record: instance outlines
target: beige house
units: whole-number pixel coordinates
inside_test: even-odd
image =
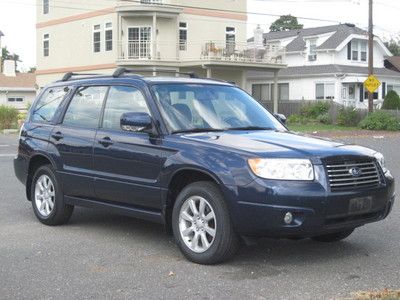
[[[47,0],[37,0],[38,9],[37,14],[37,80],[40,87],[50,82],[61,78],[64,73],[71,72],[111,73],[116,67],[123,66],[139,69],[151,70],[155,68],[185,72],[192,71],[204,77],[215,77],[233,82],[246,89],[246,72],[250,70],[264,70],[275,73],[284,66],[284,52],[280,48],[268,49],[258,49],[254,46],[248,47],[246,38],[247,0],[131,0],[127,1],[91,0],[70,3],[65,1],[62,5],[55,1]]]

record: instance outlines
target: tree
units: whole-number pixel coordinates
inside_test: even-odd
[[[399,41],[397,41],[393,39],[392,39],[388,42],[384,43],[385,45],[390,51],[394,56],[400,56],[400,45]]]
[[[271,24],[270,29],[270,31],[275,32],[281,31],[285,31],[297,29],[303,29],[304,25],[303,24],[299,24],[297,19],[295,16],[289,15],[284,15]]]
[[[3,68],[4,59],[5,60],[11,60],[15,61],[15,68],[17,71],[17,66],[18,62],[21,62],[20,57],[19,55],[14,53],[12,55],[7,48],[8,47],[5,47],[1,49],[1,67]]]
[[[382,106],[382,109],[393,110],[400,109],[400,98],[398,94],[394,90],[390,90],[386,95]]]

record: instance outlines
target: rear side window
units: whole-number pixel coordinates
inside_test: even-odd
[[[66,87],[57,87],[55,88],[50,88],[46,90],[34,108],[31,120],[35,122],[50,122],[54,116],[60,104],[65,97],[70,91],[70,88]]]
[[[78,89],[71,101],[67,110],[65,114],[63,123],[64,125],[88,128],[97,128],[99,123],[100,115],[104,99],[108,89],[108,87],[102,87],[95,86],[91,87],[82,87]]]
[[[103,121],[103,128],[107,129],[120,130],[120,121],[122,114],[129,112],[144,112],[150,114],[149,110],[147,106],[146,101],[142,93],[136,88],[128,86],[115,86],[111,87],[105,107]]]

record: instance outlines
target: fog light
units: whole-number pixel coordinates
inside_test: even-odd
[[[291,224],[293,220],[293,216],[291,212],[287,212],[284,217],[284,222],[289,225],[290,224]]]

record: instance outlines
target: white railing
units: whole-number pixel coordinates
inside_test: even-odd
[[[160,42],[156,43],[149,41],[131,41],[127,42],[119,42],[118,56],[119,60],[154,60],[177,61],[185,61],[202,60],[251,63],[259,63],[282,64],[285,62],[285,48],[279,47],[272,47],[254,48],[246,43],[208,42],[175,43]]]

